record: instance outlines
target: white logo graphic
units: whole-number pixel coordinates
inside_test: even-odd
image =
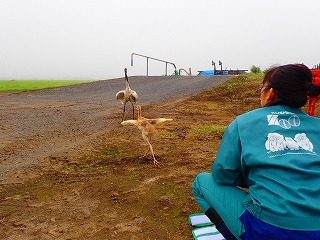
[[[298,150],[303,149],[308,151],[313,152],[313,145],[306,135],[305,133],[296,134],[293,140],[291,137],[284,137],[283,135],[276,133],[269,133],[267,137],[268,138],[265,143],[265,145],[266,149],[272,152],[281,151],[286,150],[284,149],[294,150]]]
[[[294,138],[290,137],[286,137],[276,132],[272,132],[267,135],[267,139],[265,143],[265,148],[271,152],[275,152],[287,150],[292,151],[304,150],[309,151],[313,153],[314,147],[311,141],[310,141],[305,133],[300,133],[295,135]],[[268,125],[278,126],[284,129],[289,129],[292,127],[300,127],[300,118],[295,114],[291,112],[283,111],[285,112],[273,112],[269,115],[267,115]],[[288,119],[288,115],[292,115],[289,117]]]
[[[289,137],[285,137],[285,139],[287,146],[290,150],[299,150],[299,144],[291,138]]]
[[[268,125],[280,125],[278,121],[278,115],[267,115],[268,123]]]
[[[305,133],[300,133],[302,134],[296,134],[294,139],[304,150],[313,151],[313,145],[309,139],[307,137]]]
[[[271,151],[272,152],[283,150],[285,149],[287,145],[285,140],[283,136],[277,133],[269,133],[268,135],[268,139],[265,144],[266,149]]]
[[[274,125],[279,126],[285,129],[288,129],[292,127],[298,127],[300,124],[300,120],[298,116],[297,115],[293,115],[288,119],[283,119],[285,118],[279,119],[279,115],[275,115],[271,114],[273,115],[267,115],[268,125]]]

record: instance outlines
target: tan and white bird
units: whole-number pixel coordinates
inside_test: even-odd
[[[154,125],[155,124],[161,123],[167,121],[171,121],[174,119],[159,118],[153,119],[149,119],[141,116],[141,106],[137,104],[136,108],[138,111],[138,119],[136,120],[132,120],[122,121],[121,124],[124,125],[133,125],[138,126],[139,130],[141,130],[143,139],[147,142],[148,146],[148,150],[147,151],[143,157],[146,156],[150,150],[153,157],[154,165],[156,167],[160,167],[158,161],[156,160],[151,142],[153,136],[155,135],[156,131]]]
[[[134,119],[134,103],[136,104],[138,101],[138,93],[137,95],[136,91],[132,90],[129,85],[129,82],[127,74],[127,68],[124,69],[125,74],[125,78],[126,86],[125,90],[119,91],[116,95],[116,99],[118,100],[124,105],[123,110],[122,121],[124,120],[125,108],[127,102],[131,102],[133,110],[133,115],[132,119]]]

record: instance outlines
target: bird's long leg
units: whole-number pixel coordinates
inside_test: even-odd
[[[160,167],[159,162],[156,160],[154,155],[153,148],[150,142],[148,142],[149,147],[153,157],[154,162],[154,166],[157,167],[161,168]]]
[[[133,102],[132,103],[133,115],[132,119],[134,119],[134,107],[135,109]]]
[[[123,122],[124,120],[125,108],[125,103],[124,105],[122,119]]]
[[[152,145],[149,140],[146,136],[143,136],[143,137],[146,141],[148,145],[148,149],[144,156],[141,157],[145,157],[148,153],[150,150],[152,155],[153,156],[154,164],[155,167],[159,167],[160,168],[159,162],[155,159],[155,155],[154,154]]]
[[[149,148],[148,152],[150,149],[154,162],[154,166],[156,167],[160,167],[159,164],[159,163],[156,159],[154,153],[152,145],[149,140],[149,139],[146,138],[145,140],[146,140],[149,147]]]

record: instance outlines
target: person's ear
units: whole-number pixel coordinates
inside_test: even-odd
[[[275,95],[274,89],[272,88],[270,88],[267,94],[266,99],[266,100],[270,102],[270,101],[274,99]]]

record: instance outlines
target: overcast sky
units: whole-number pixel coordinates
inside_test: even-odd
[[[123,68],[128,67],[128,75],[147,75],[147,59],[137,56],[133,56],[133,66],[131,66],[131,54],[136,53],[175,63],[177,68],[191,69],[194,75],[200,70],[210,70],[212,61],[223,63],[223,69],[249,69],[253,65],[259,66],[263,70],[275,64],[304,63],[310,68],[320,62],[320,0],[155,0],[0,0],[0,79],[106,79],[124,77]],[[166,66],[164,63],[149,59],[149,75],[165,75]],[[168,74],[173,73],[174,67],[168,63]]]

